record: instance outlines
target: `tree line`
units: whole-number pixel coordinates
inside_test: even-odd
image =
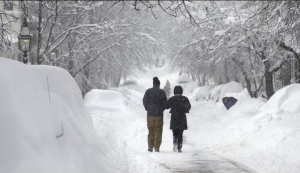
[[[275,90],[292,83],[300,83],[300,70],[299,66],[300,58],[299,40],[300,36],[300,2],[296,1],[223,1],[196,2],[191,3],[187,3],[188,8],[193,17],[192,22],[181,20],[170,40],[173,48],[169,54],[169,58],[173,59],[173,67],[178,69],[185,68],[189,69],[191,75],[194,79],[199,81],[200,86],[212,81],[217,84],[225,83],[233,80],[244,83],[250,95],[256,98],[263,94],[266,98],[270,98],[274,93]]]

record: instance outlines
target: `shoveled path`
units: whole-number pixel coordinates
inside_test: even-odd
[[[185,136],[183,152],[181,153],[175,153],[170,149],[164,150],[159,153],[149,153],[153,159],[159,161],[161,165],[168,169],[167,173],[254,173],[256,172],[239,163],[227,159],[221,158],[213,154],[206,150],[195,150],[195,147],[187,141]]]

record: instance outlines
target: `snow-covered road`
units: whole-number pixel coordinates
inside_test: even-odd
[[[97,110],[97,106],[87,107],[90,109],[95,127],[99,135],[107,140],[107,145],[114,145],[115,149],[116,165],[122,165],[121,172],[190,172],[213,173],[251,173],[255,172],[247,168],[240,163],[217,156],[208,148],[204,148],[199,142],[201,140],[201,131],[210,129],[199,125],[199,117],[207,111],[214,112],[213,104],[209,104],[199,107],[198,103],[191,98],[192,109],[190,114],[188,114],[188,122],[189,130],[184,132],[183,153],[172,152],[172,132],[169,128],[170,118],[169,112],[165,110],[164,121],[163,138],[160,153],[151,153],[147,152],[147,139],[146,112],[142,104],[142,98],[146,88],[152,87],[152,78],[156,76],[160,77],[162,88],[168,78],[173,88],[177,83],[178,74],[169,74],[166,69],[155,69],[154,71],[150,71],[140,77],[139,86],[131,86],[118,88],[114,90],[121,91],[126,98],[126,107],[117,107],[113,111],[111,107],[106,109],[102,107]],[[196,105],[198,109],[193,109]]]

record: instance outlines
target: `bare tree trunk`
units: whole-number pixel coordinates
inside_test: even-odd
[[[248,92],[252,99],[253,97],[257,98],[257,95],[254,95],[254,93],[252,93],[251,86],[251,82],[249,78],[248,77],[247,71],[246,71],[244,66],[243,63],[238,61],[237,59],[233,58],[232,57],[233,62],[239,67],[244,77],[246,83],[246,87]]]
[[[205,86],[206,84],[206,76],[205,72],[202,76],[202,86]]]
[[[68,43],[69,53],[68,64],[69,62],[68,67],[69,74],[70,73],[73,77],[74,67],[73,54],[72,50],[73,44],[73,42],[70,35],[69,36]]]
[[[300,60],[298,61],[296,61],[295,64],[295,81],[296,83],[300,83]]]
[[[42,64],[42,59],[40,55],[40,51],[42,44],[41,46],[42,42],[42,35],[41,31],[42,27],[42,0],[40,0],[39,3],[39,22],[37,30],[38,28],[38,34],[37,49],[37,64],[40,64],[38,65]]]
[[[270,69],[271,65],[269,61],[264,54],[263,50],[261,56],[261,57],[263,61],[263,63],[265,67],[265,80],[266,90],[267,98],[270,99],[274,93],[273,78],[273,72],[270,72]]]
[[[84,70],[83,76],[82,87],[82,94],[84,97],[86,93],[89,92],[90,88],[89,85],[88,81],[89,83],[89,76],[90,72],[89,67],[88,65]]]
[[[230,82],[230,80],[228,76],[228,64],[226,63],[228,63],[226,59],[225,58],[224,69],[224,74],[226,83]]]

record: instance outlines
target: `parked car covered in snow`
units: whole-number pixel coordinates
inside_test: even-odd
[[[209,98],[209,94],[213,87],[211,86],[204,86],[200,88],[196,95],[196,101],[200,101],[199,100],[201,101],[206,100]]]
[[[191,80],[190,76],[186,73],[183,73],[179,76],[178,81],[180,83],[186,83],[191,81]]]

